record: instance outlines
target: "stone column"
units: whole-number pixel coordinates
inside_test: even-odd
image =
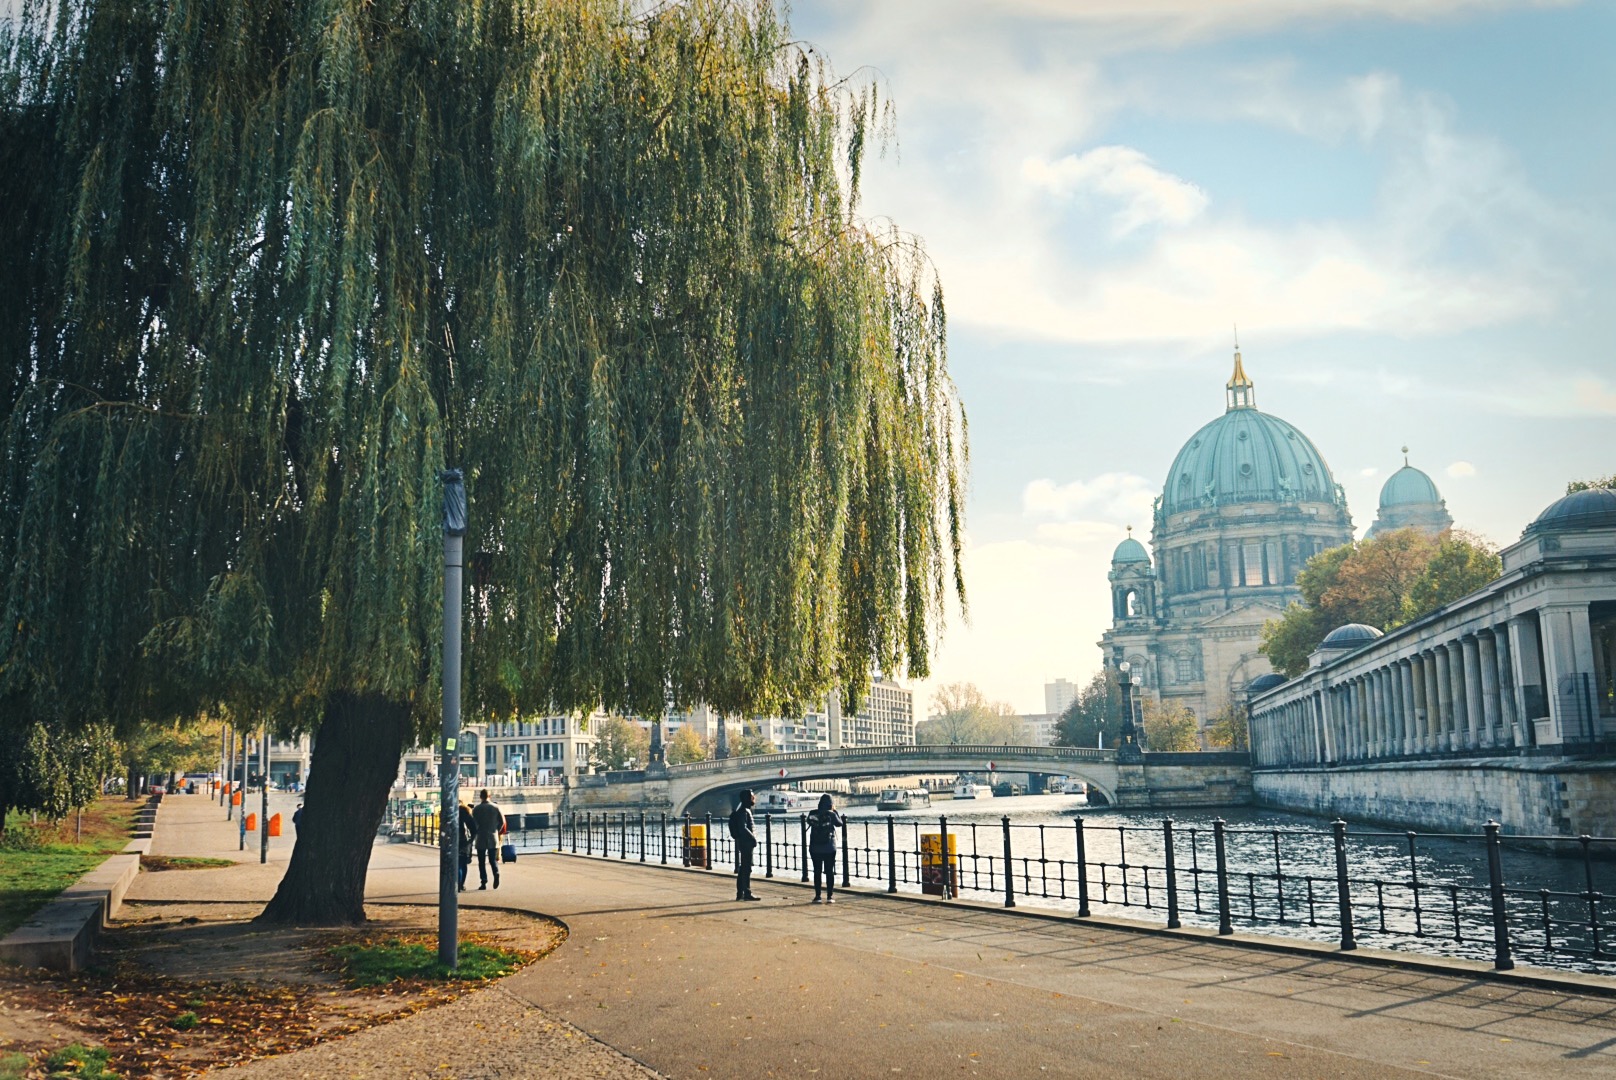
[[[1454,728],[1453,674],[1451,657],[1447,645],[1439,645],[1434,649],[1435,657],[1436,708],[1437,720],[1435,727],[1435,750],[1440,751],[1451,749],[1454,744],[1453,734]]]
[[[1543,683],[1539,638],[1535,620],[1516,615],[1509,620],[1510,649],[1512,658],[1521,745],[1535,745],[1537,741],[1534,721],[1547,718],[1549,714],[1547,695]]]
[[[1410,658],[1411,672],[1411,699],[1414,709],[1414,742],[1413,753],[1427,753],[1430,748],[1429,731],[1431,707],[1428,692],[1427,670],[1428,662],[1425,653],[1419,653]]]
[[[1480,674],[1479,647],[1476,635],[1468,635],[1462,639],[1464,665],[1463,682],[1465,702],[1466,734],[1466,747],[1473,750],[1480,746],[1484,711],[1482,699],[1482,684]]]
[[[1418,744],[1418,720],[1415,703],[1414,674],[1414,667],[1412,659],[1406,658],[1397,663],[1398,673],[1400,705],[1402,714],[1402,754],[1409,755],[1416,753]]]
[[[1591,686],[1594,670],[1592,637],[1588,603],[1546,605],[1539,609],[1545,686],[1551,716],[1559,738],[1564,741],[1580,741],[1598,737],[1600,724],[1596,702]]]
[[[1483,715],[1483,727],[1480,746],[1489,749],[1501,743],[1498,662],[1494,634],[1490,628],[1478,636],[1481,702]]]
[[[1500,746],[1521,746],[1526,744],[1519,727],[1517,691],[1513,668],[1508,625],[1494,626],[1493,636],[1497,657],[1501,731]]]
[[[1389,756],[1391,741],[1393,716],[1387,677],[1387,669],[1383,668],[1374,672],[1373,677],[1375,688],[1375,704],[1377,712],[1375,757]]]

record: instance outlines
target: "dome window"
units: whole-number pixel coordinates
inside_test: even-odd
[[[1241,441],[1246,441],[1249,437],[1249,432],[1242,430],[1238,432],[1237,438]]]
[[[1248,461],[1240,464],[1239,470],[1242,476],[1250,476],[1252,472],[1252,465]]]
[[[1302,466],[1302,471],[1306,474],[1311,476],[1314,472],[1314,468],[1311,462],[1305,462]]]

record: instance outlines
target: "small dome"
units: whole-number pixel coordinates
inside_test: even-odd
[[[1401,506],[1442,504],[1442,499],[1433,481],[1422,471],[1406,464],[1392,475],[1382,487],[1378,505],[1382,509]]]
[[[1616,528],[1616,491],[1606,488],[1590,488],[1567,495],[1551,504],[1526,528],[1525,536],[1603,528]]]
[[[1113,564],[1136,563],[1150,563],[1150,557],[1144,546],[1130,535],[1121,542],[1115,549],[1112,560]]]
[[[1250,682],[1246,688],[1248,693],[1262,693],[1284,684],[1287,680],[1282,675],[1271,672],[1259,676]]]
[[[1320,648],[1328,650],[1343,650],[1354,649],[1383,636],[1381,631],[1370,625],[1359,623],[1350,623],[1334,629],[1321,641]]]

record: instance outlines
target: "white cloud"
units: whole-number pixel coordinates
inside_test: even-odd
[[[1445,471],[1449,477],[1458,478],[1471,477],[1475,475],[1477,471],[1474,465],[1467,461],[1459,460],[1448,465]]]
[[[1101,146],[1080,155],[1070,154],[1052,163],[1035,157],[1026,158],[1022,166],[1023,176],[1037,186],[1061,196],[1091,193],[1105,196],[1123,205],[1112,218],[1115,235],[1125,235],[1147,224],[1183,225],[1200,215],[1209,202],[1206,193],[1194,184],[1156,168],[1142,152],[1127,146]]]
[[[1118,543],[1124,532],[1114,524],[1108,522],[1086,521],[1040,523],[1036,528],[1034,534],[1035,539],[1050,543],[1075,546],[1101,541]]]
[[[1061,522],[1083,523],[1084,519],[1102,518],[1118,524],[1148,525],[1156,492],[1156,486],[1144,477],[1129,473],[1112,472],[1099,475],[1090,481],[1079,480],[1060,485],[1047,478],[1036,479],[1025,486],[1022,501],[1024,515],[1034,518],[1053,518]]]
[[[1378,467],[1371,466],[1363,468],[1359,470],[1359,475],[1364,478],[1371,478],[1377,475],[1380,471]]]

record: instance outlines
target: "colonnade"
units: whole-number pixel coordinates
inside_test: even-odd
[[[1351,656],[1317,669],[1274,693],[1251,713],[1251,738],[1255,766],[1332,764],[1380,759],[1511,749],[1532,742],[1530,720],[1547,715],[1537,619],[1517,616],[1497,624],[1468,628],[1446,641],[1409,643],[1400,649],[1368,646],[1368,657]]]

